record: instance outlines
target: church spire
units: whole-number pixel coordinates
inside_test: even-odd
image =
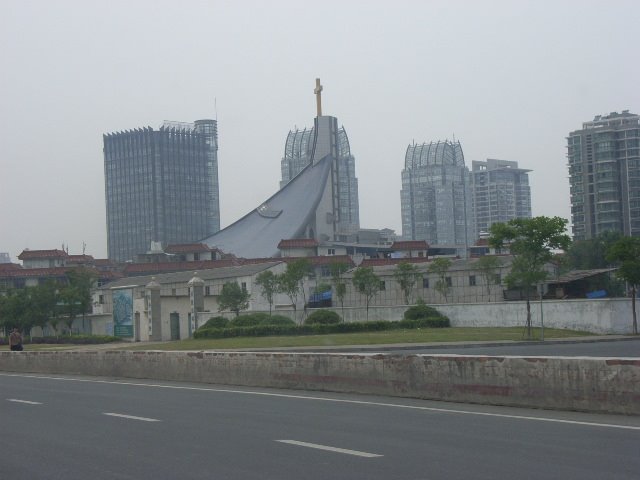
[[[316,86],[314,90],[314,94],[316,95],[317,109],[317,115],[318,117],[322,116],[321,94],[323,88],[320,82],[320,78],[316,78]]]

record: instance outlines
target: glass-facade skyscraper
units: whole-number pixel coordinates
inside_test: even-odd
[[[471,178],[469,170],[465,165],[463,152],[459,141],[440,141],[420,144],[412,144],[408,146],[405,157],[405,167],[402,172],[401,208],[402,220],[402,237],[407,240],[426,240],[430,246],[453,246],[464,253],[469,245],[473,244],[475,233],[472,210],[471,195]]]
[[[351,154],[349,141],[344,127],[340,127],[332,135],[336,136],[331,143],[337,145],[336,160],[335,165],[338,170],[332,174],[337,185],[338,205],[337,211],[339,216],[337,224],[338,233],[347,234],[355,232],[360,228],[359,219],[358,183],[355,171],[355,157]],[[281,162],[282,179],[280,183],[280,189],[305,168],[311,162],[314,148],[314,128],[290,131],[285,144],[285,152]]]
[[[164,245],[182,243],[192,243],[213,234],[220,229],[218,166],[217,152],[218,148],[217,125],[216,120],[198,120],[193,123],[165,122],[158,130],[148,127],[103,135],[108,252],[109,259],[121,262],[134,259],[136,255],[148,251],[152,242],[160,242]]]
[[[613,231],[629,236],[640,236],[640,116],[625,110],[620,113],[614,112],[608,115],[597,115],[593,121],[583,123],[582,129],[571,132],[567,138],[567,153],[570,181],[572,228],[574,240],[581,240],[593,238],[604,232]]]
[[[487,161],[472,161],[472,199],[477,239],[481,232],[488,232],[492,224],[500,222],[507,222],[512,219],[519,218],[531,218],[531,197],[528,176],[529,170],[518,168],[518,163],[514,161],[487,159]]]

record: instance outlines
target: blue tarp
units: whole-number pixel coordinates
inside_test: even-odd
[[[596,298],[602,298],[606,297],[607,293],[605,290],[596,290],[598,291],[588,292],[586,295],[586,297],[591,299]]]

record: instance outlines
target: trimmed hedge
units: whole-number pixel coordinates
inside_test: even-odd
[[[316,310],[306,318],[304,322],[305,325],[326,324],[336,324],[341,322],[340,316],[336,312],[329,310]]]
[[[403,329],[432,328],[443,328],[451,326],[448,318],[442,316],[436,317],[422,318],[415,320],[358,322],[330,324],[307,324],[299,326],[294,324],[288,325],[259,325],[224,328],[200,328],[194,334],[194,338],[225,338],[245,336],[258,337],[263,336],[308,335],[345,333],[380,331]]]
[[[269,314],[260,312],[260,313],[245,314],[234,318],[229,322],[228,327],[233,328],[248,327],[270,325],[295,325],[295,322],[291,319],[285,316],[279,315],[269,315]]]
[[[102,335],[63,335],[56,337],[49,336],[45,337],[33,337],[23,336],[23,344],[75,344],[79,345],[98,344],[104,344],[118,341],[122,341],[122,339],[118,337]],[[8,339],[0,339],[0,344],[8,344]]]
[[[228,319],[222,316],[218,316],[214,317],[211,317],[205,324],[200,327],[202,328],[225,328],[227,327],[229,323]]]
[[[428,306],[423,303],[418,304],[410,307],[404,312],[404,319],[409,320],[415,320],[423,318],[432,318],[436,317],[447,318],[439,312],[433,307]]]

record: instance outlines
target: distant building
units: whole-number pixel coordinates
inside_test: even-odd
[[[528,176],[529,170],[518,168],[518,163],[514,161],[487,159],[487,161],[472,161],[472,202],[476,229],[475,234],[475,239],[479,239],[482,232],[488,232],[492,224],[500,222],[506,222],[515,218],[531,218],[531,197]]]
[[[574,240],[590,239],[608,231],[620,232],[628,236],[640,236],[640,116],[625,110],[620,113],[614,112],[606,116],[597,115],[593,121],[583,123],[582,129],[571,132],[567,138],[567,153],[570,179],[572,230]]]
[[[409,145],[405,157],[405,167],[402,172],[401,208],[402,218],[402,236],[404,240],[424,240],[431,246],[448,246],[454,248],[465,256],[467,247],[474,242],[475,230],[473,223],[471,196],[471,175],[465,164],[460,142],[439,141],[435,142]]]
[[[337,123],[330,131],[331,138],[324,141],[330,141],[335,146],[331,153],[336,158],[334,176],[337,183],[338,206],[339,216],[337,226],[338,234],[351,234],[360,228],[359,217],[358,182],[355,172],[355,159],[351,153],[349,141],[344,126],[336,129]],[[282,179],[279,186],[282,188],[311,163],[315,145],[315,128],[290,131],[285,144],[285,153],[281,163]]]
[[[11,263],[11,261],[9,253],[5,252],[0,252],[0,264],[9,263]]]
[[[104,158],[108,253],[109,259],[120,262],[133,260],[137,254],[145,253],[152,242],[159,242],[163,245],[189,243],[199,240],[218,231],[220,227],[217,122],[213,120],[198,120],[192,123],[165,122],[158,131],[148,127],[104,135]]]

